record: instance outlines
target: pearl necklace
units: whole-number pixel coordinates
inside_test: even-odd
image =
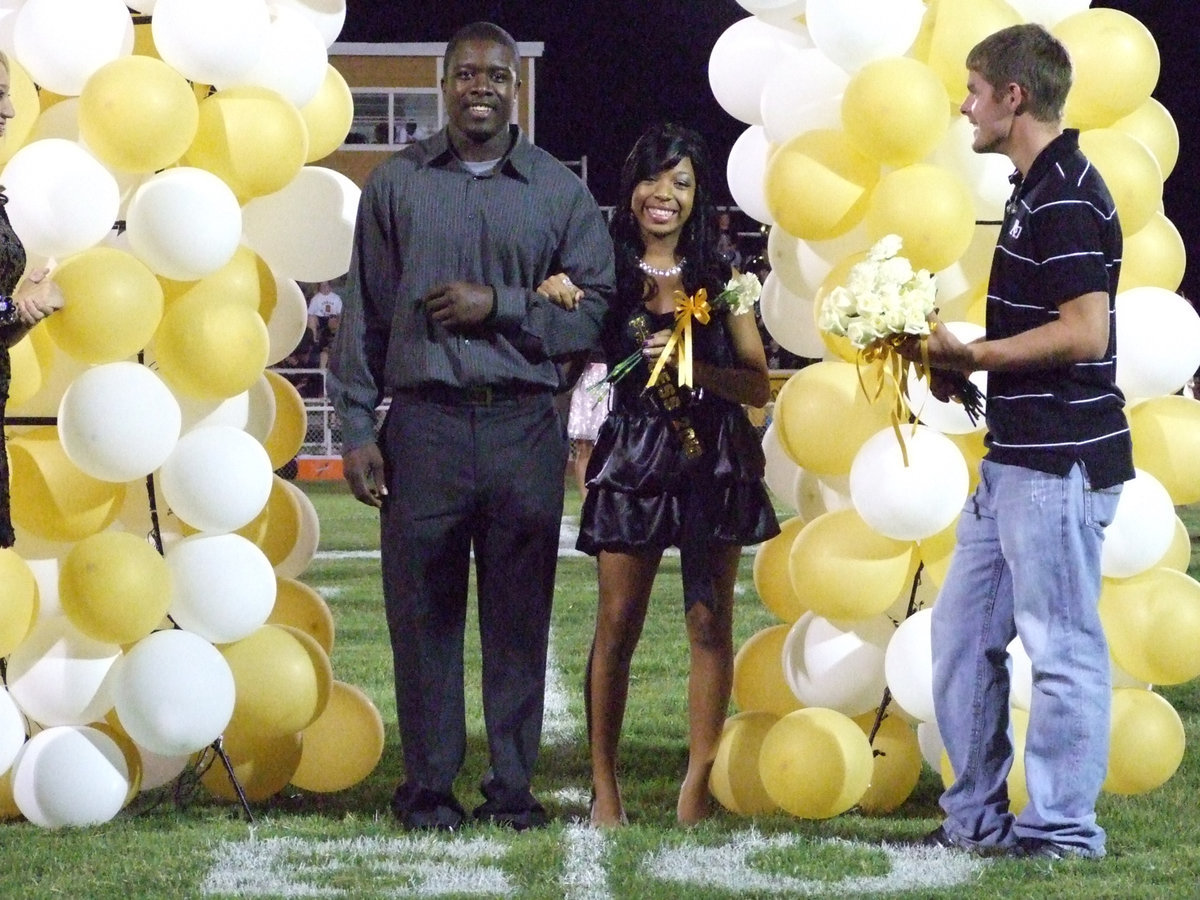
[[[644,259],[638,259],[638,268],[645,273],[652,276],[662,278],[671,278],[680,275],[687,260],[681,259],[674,265],[666,269],[657,268],[646,263]]]

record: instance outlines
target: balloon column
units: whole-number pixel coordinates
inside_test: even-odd
[[[383,750],[380,714],[362,692],[334,680],[331,668],[332,618],[320,595],[296,581],[316,552],[319,523],[303,492],[272,473],[297,453],[305,430],[303,403],[289,383],[263,370],[292,351],[305,327],[306,308],[297,281],[335,278],[347,269],[357,188],[339,173],[312,164],[340,145],[353,119],[351,92],[326,57],[346,15],[342,0],[5,0],[0,4],[0,48],[7,52],[16,116],[0,151],[9,216],[34,266],[46,265],[68,300],[63,310],[13,348],[11,460],[16,549],[0,550],[0,656],[7,657],[6,684],[0,691],[0,773],[9,773],[15,807],[29,820],[47,827],[103,823],[141,790],[167,783],[220,736],[250,799],[263,799],[290,782],[319,791],[339,790],[367,777]],[[232,785],[219,766],[213,793],[228,795]]]
[[[887,418],[895,397],[865,398],[861,385],[881,383],[869,367],[856,371],[853,349],[815,327],[820,303],[881,236],[897,233],[914,265],[937,273],[941,316],[964,341],[981,335],[987,275],[1012,165],[1001,155],[975,155],[957,105],[965,90],[965,56],[976,42],[997,29],[1029,20],[1044,24],[1066,44],[1076,67],[1066,124],[1081,129],[1081,145],[1111,186],[1125,231],[1125,257],[1117,304],[1120,385],[1128,400],[1138,478],[1128,485],[1105,542],[1102,612],[1117,675],[1108,790],[1127,794],[1154,788],[1172,775],[1183,754],[1179,716],[1149,685],[1177,683],[1200,676],[1200,585],[1187,575],[1188,535],[1172,506],[1200,500],[1200,402],[1176,394],[1200,364],[1200,318],[1176,292],[1184,271],[1184,244],[1161,210],[1162,183],[1179,155],[1178,133],[1167,111],[1149,96],[1159,74],[1158,49],[1146,28],[1125,12],[1089,8],[1087,0],[738,0],[751,15],[728,28],[710,52],[710,85],[719,104],[748,127],[731,150],[727,173],[731,193],[741,209],[771,227],[767,249],[772,271],[764,286],[761,309],[769,333],[787,350],[817,360],[783,385],[764,439],[768,486],[797,515],[757,551],[755,588],[782,623],[753,636],[736,659],[734,698],[741,711],[728,724],[711,783],[719,802],[746,815],[777,808],[816,819],[855,807],[882,813],[901,805],[917,783],[921,756],[938,772],[942,750],[933,719],[929,616],[953,546],[958,512],[977,476],[984,432],[957,405],[938,402],[915,376],[908,379],[908,406],[918,418],[903,460]],[[1016,742],[1028,703],[1028,661],[1017,641],[1013,647]],[[1022,775],[1017,769],[1009,779],[1014,805],[1023,803]],[[868,739],[886,750],[872,761]]]

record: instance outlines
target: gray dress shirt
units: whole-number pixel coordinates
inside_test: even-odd
[[[557,363],[593,348],[614,288],[613,248],[598,206],[579,178],[511,125],[513,140],[509,152],[488,175],[471,175],[452,151],[445,129],[395,154],[371,172],[360,201],[342,319],[330,363],[329,391],[341,422],[344,451],[375,440],[375,409],[386,393],[430,385],[449,387],[541,387],[551,392],[563,388]],[[453,280],[492,285],[497,300],[491,317],[469,332],[452,332],[428,319],[421,302],[429,290]],[[563,310],[534,291],[547,276],[564,271],[586,295],[575,310]]]

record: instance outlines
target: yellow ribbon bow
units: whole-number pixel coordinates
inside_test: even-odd
[[[676,324],[648,379],[647,388],[654,386],[673,350],[678,344],[678,382],[680,386],[686,385],[691,387],[693,383],[692,319],[706,325],[710,320],[711,309],[707,301],[707,291],[701,288],[691,297],[678,289],[674,295]]]

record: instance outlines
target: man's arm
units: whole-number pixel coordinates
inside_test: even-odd
[[[1080,295],[1059,305],[1056,319],[1011,337],[963,343],[937,320],[928,340],[929,361],[932,365],[967,373],[975,371],[1022,371],[1055,367],[1104,358],[1109,342],[1109,298],[1106,293],[1097,291]],[[902,351],[907,359],[920,360],[919,343],[910,337]]]

